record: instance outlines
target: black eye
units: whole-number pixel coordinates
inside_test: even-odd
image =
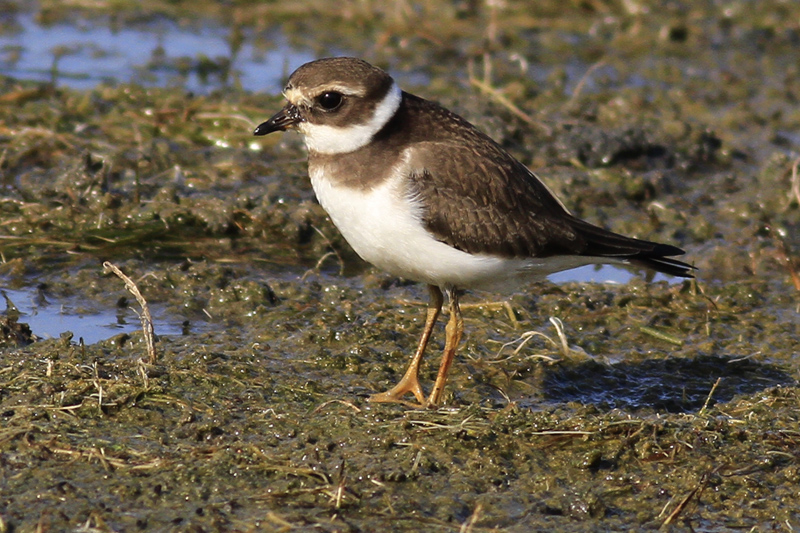
[[[322,108],[326,110],[333,110],[340,106],[343,101],[343,96],[340,92],[330,91],[322,94],[317,98],[317,101]]]

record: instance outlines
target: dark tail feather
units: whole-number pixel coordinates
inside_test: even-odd
[[[671,257],[685,254],[684,250],[675,246],[627,237],[609,231],[576,218],[573,218],[573,228],[585,239],[587,246],[581,254],[602,257],[615,258],[628,261],[663,273],[679,277],[692,278],[695,267]]]

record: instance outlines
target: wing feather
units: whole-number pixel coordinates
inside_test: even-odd
[[[656,270],[678,276],[691,277],[692,266],[666,256],[682,255],[683,250],[676,247],[619,235],[572,216],[533,173],[492,142],[481,146],[481,153],[477,154],[461,145],[440,141],[418,144],[407,160],[411,166],[410,193],[421,201],[426,228],[441,241],[468,253],[480,253],[512,258],[538,258],[564,254],[611,258],[635,262]]]

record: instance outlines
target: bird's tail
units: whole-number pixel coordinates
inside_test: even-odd
[[[581,255],[588,255],[598,257],[606,257],[641,265],[656,271],[675,276],[689,278],[693,278],[695,267],[671,257],[685,254],[684,250],[675,246],[628,237],[614,233],[574,217],[572,218],[573,227],[588,245]]]

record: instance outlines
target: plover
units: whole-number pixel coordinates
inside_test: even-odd
[[[291,75],[284,90],[287,105],[255,130],[255,136],[294,128],[304,135],[308,151],[309,177],[318,200],[356,253],[373,265],[397,276],[428,284],[430,298],[423,333],[405,375],[393,389],[370,397],[371,401],[409,403],[403,397],[411,392],[422,407],[439,405],[450,368],[464,328],[459,303],[460,289],[503,290],[565,270],[589,264],[610,263],[635,264],[675,276],[692,277],[692,266],[671,257],[685,253],[679,247],[622,236],[576,218],[529,169],[466,120],[435,103],[401,90],[389,74],[357,58],[340,57],[316,60],[302,65]],[[443,292],[448,298],[450,311],[442,360],[431,394],[426,398],[418,378],[422,357],[444,302]]]

